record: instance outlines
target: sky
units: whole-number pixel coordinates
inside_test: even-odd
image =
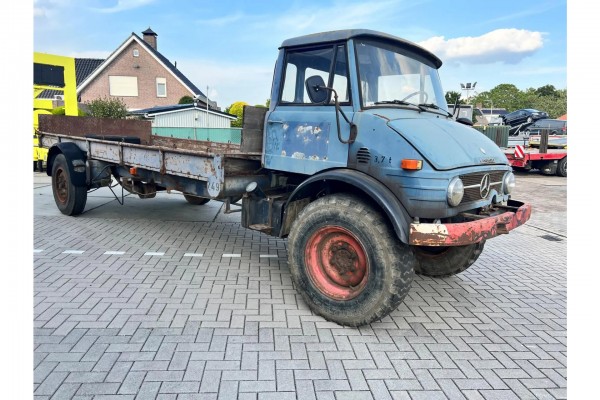
[[[510,83],[522,90],[552,84],[558,89],[567,89],[567,5],[565,0],[481,2],[466,1],[402,0],[363,1],[351,0],[232,1],[180,0],[33,0],[33,51],[76,57],[105,58],[118,47],[134,32],[139,35],[149,27],[157,34],[158,50],[173,63],[201,90],[224,109],[236,100],[252,104],[264,104],[270,95],[273,69],[279,47],[285,39],[311,33],[350,28],[362,28],[385,32],[419,44],[436,54],[445,63],[439,71],[444,91],[461,91],[460,83],[477,82],[476,93],[490,90],[499,84]]]

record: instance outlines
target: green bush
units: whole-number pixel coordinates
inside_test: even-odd
[[[51,112],[52,115],[65,115],[65,108],[64,106],[60,106],[52,109]],[[86,113],[82,110],[78,108],[78,116],[87,116],[87,113]]]
[[[87,102],[86,105],[88,107],[90,116],[100,118],[107,118],[122,119],[126,118],[128,112],[127,107],[123,100],[119,98],[108,98],[104,97]]]
[[[190,96],[184,96],[179,100],[178,104],[192,104],[194,103],[194,99]]]
[[[243,119],[243,107],[248,104],[248,103],[241,101],[237,101],[239,102],[234,102],[231,106],[226,109],[225,112],[237,116],[236,120],[231,122],[231,127],[242,127]]]

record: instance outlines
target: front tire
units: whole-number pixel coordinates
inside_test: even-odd
[[[415,270],[417,274],[438,278],[448,277],[464,271],[470,267],[478,258],[482,252],[486,241],[482,241],[473,245],[440,247],[430,246],[415,246],[414,250],[417,260],[417,266]]]
[[[416,260],[410,247],[401,243],[383,215],[357,197],[349,194],[335,194],[320,198],[304,208],[292,226],[288,239],[289,263],[292,277],[297,289],[312,310],[326,319],[347,326],[361,326],[382,318],[397,308],[409,291],[413,280]]]
[[[72,182],[71,176],[66,157],[62,154],[58,154],[54,160],[52,168],[52,189],[55,202],[62,214],[72,216],[81,214],[84,210],[87,199],[87,188],[84,186],[75,186]]]

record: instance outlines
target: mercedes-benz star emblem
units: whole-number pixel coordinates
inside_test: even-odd
[[[486,198],[488,195],[490,191],[490,178],[489,174],[485,174],[482,179],[480,185],[480,192],[481,198]]]

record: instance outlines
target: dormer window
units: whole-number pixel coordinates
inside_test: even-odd
[[[135,57],[139,57],[139,50],[137,49],[133,49],[133,56]]]

